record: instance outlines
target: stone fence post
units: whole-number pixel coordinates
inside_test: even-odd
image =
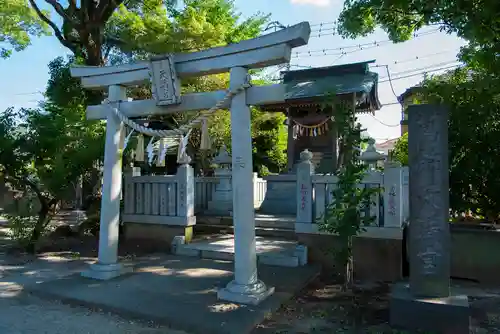
[[[189,222],[194,219],[194,198],[195,186],[194,169],[188,164],[191,162],[191,158],[185,154],[178,162],[182,165],[178,168],[177,175],[176,173],[178,182],[177,185],[177,217],[186,217],[186,225],[193,225]]]
[[[128,182],[129,178],[139,176],[141,176],[141,168],[139,167],[130,167],[125,170],[123,177],[124,178],[123,183],[126,186],[122,187],[122,188],[120,196],[120,200],[122,200],[124,199],[123,195],[125,191],[126,193],[128,186],[129,188]]]
[[[399,162],[388,161],[384,165],[384,227],[394,227],[401,228],[404,221],[403,202],[403,170]]]
[[[402,189],[403,217],[404,221],[410,220],[409,219],[410,215],[409,210],[409,168],[406,166],[402,168],[402,184],[403,182]]]
[[[301,162],[297,164],[296,173],[297,173],[296,196],[297,202],[296,223],[309,224],[313,224],[313,192],[312,175],[314,172],[314,167],[311,160],[313,156],[307,149],[300,153],[300,158]]]

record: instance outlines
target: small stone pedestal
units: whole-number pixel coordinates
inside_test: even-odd
[[[231,167],[232,159],[230,155],[229,155],[225,146],[222,146],[218,154],[214,159],[213,163],[217,165],[217,167],[214,172],[215,176],[221,181],[215,186],[215,190],[212,196],[212,200],[208,204],[208,208],[205,212],[206,214],[219,215],[227,215],[231,213],[233,208],[232,176]]]
[[[263,282],[259,280],[255,284],[245,285],[241,285],[233,280],[226,287],[222,289],[218,290],[217,297],[222,300],[238,303],[252,305],[257,305],[274,293],[275,289],[274,287],[267,287]]]
[[[106,264],[102,264],[98,263],[91,264],[87,270],[81,272],[81,276],[84,277],[99,280],[109,280],[127,273],[133,272],[133,268],[131,267],[124,266],[120,263]]]
[[[470,323],[470,311],[468,299],[466,295],[451,295],[447,297],[423,298],[415,297],[410,291],[409,285],[405,283],[399,283],[394,285],[391,292],[390,309],[390,320],[391,326],[414,331],[420,330],[435,333],[468,334]]]

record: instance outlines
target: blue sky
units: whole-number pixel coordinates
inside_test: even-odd
[[[308,66],[319,67],[374,59],[378,65],[389,65],[392,82],[387,81],[387,71],[385,67],[373,67],[373,71],[380,72],[379,96],[382,104],[386,104],[375,116],[363,115],[358,118],[377,141],[398,137],[400,133],[399,125],[401,109],[397,104],[389,105],[397,101],[394,92],[398,95],[408,88],[422,80],[423,72],[456,65],[456,54],[464,42],[456,37],[437,32],[432,27],[425,28],[419,36],[408,42],[400,44],[393,44],[387,41],[387,36],[383,31],[379,31],[365,38],[353,40],[344,40],[338,36],[333,36],[333,25],[343,5],[343,0],[236,0],[236,6],[244,16],[249,16],[259,11],[272,14],[272,19],[280,22],[285,25],[291,25],[303,21],[309,21],[313,30],[309,45],[294,50],[292,61],[292,69]],[[0,110],[4,110],[8,107],[34,107],[42,97],[40,92],[44,91],[48,76],[47,64],[56,57],[67,54],[68,50],[61,46],[55,37],[44,37],[33,41],[33,45],[23,52],[15,53],[9,60],[0,60],[0,72],[2,76],[0,83]]]

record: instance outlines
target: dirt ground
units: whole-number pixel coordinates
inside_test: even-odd
[[[286,334],[324,333],[397,334],[409,333],[393,329],[388,325],[389,317],[389,297],[390,285],[382,283],[359,284],[350,292],[342,292],[338,280],[330,277],[320,277],[314,281],[286,306],[274,314],[270,314],[265,322],[255,328],[252,334]],[[470,291],[469,298],[472,308],[472,319],[473,329],[471,333],[500,333],[500,289],[482,289],[473,283],[456,281],[452,285],[464,287]],[[64,237],[55,239],[39,250],[43,252],[69,252],[76,257],[97,257],[98,242],[96,237],[90,236],[83,237]],[[119,254],[121,258],[131,258],[158,251],[154,245],[128,244],[120,241]]]
[[[322,333],[401,334],[410,332],[393,329],[389,326],[389,297],[390,285],[382,283],[376,284],[358,284],[352,292],[341,292],[341,285],[329,278],[319,278],[313,282],[295,299],[276,313],[269,316],[267,320],[256,328],[252,334],[291,334]],[[452,285],[464,287],[476,296],[469,298],[472,310],[472,333],[500,333],[500,294],[498,289],[494,293],[480,289],[475,285],[468,282],[453,282]]]

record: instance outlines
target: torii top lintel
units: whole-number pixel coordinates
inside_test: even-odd
[[[307,45],[311,31],[309,22],[303,22],[279,31],[225,46],[213,48],[198,52],[177,54],[173,56],[177,74],[180,78],[184,77],[197,76],[227,72],[233,67],[260,68],[289,62],[292,48]],[[112,85],[134,85],[141,84],[149,80],[149,62],[139,62],[127,64],[103,67],[85,66],[75,66],[71,68],[71,76],[81,78],[83,87],[91,89],[105,89]],[[162,59],[161,55],[155,57],[151,60]]]

